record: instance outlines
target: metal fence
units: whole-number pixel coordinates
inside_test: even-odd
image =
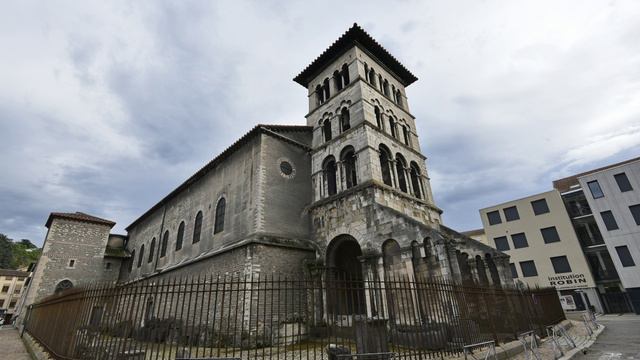
[[[341,358],[366,358],[361,354],[379,354],[378,358],[428,358],[461,353],[464,345],[490,340],[501,342],[514,340],[519,333],[532,330],[545,337],[545,327],[565,319],[556,291],[552,289],[522,290],[460,285],[426,278],[390,275],[380,279],[365,279],[340,273],[326,272],[316,278],[292,278],[278,275],[224,276],[166,279],[149,279],[126,285],[96,285],[83,289],[72,289],[30,306],[24,328],[55,357],[62,359],[187,359],[191,358],[292,359],[327,359],[331,353]]]

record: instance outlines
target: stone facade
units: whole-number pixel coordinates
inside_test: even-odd
[[[132,223],[120,248],[126,259],[119,268],[117,282],[127,283],[151,277],[166,278],[188,275],[279,273],[299,276],[320,268],[349,272],[356,278],[383,276],[391,271],[402,276],[429,276],[460,282],[470,281],[504,286],[512,283],[506,257],[497,251],[441,225],[441,211],[434,203],[425,157],[421,150],[414,117],[410,112],[405,88],[417,79],[357,25],[352,28],[294,79],[308,89],[309,105],[306,126],[258,125]],[[64,275],[75,284],[85,280],[116,280],[116,275],[106,274],[97,262],[89,264],[88,260],[103,257],[110,226],[82,223],[61,219],[52,222],[39,269],[51,273],[38,278],[39,296],[53,292],[52,286],[42,286],[45,282],[54,284]],[[64,266],[73,255],[87,278],[81,279]]]

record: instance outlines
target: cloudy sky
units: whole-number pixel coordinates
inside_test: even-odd
[[[117,221],[115,231],[122,232],[124,227],[257,123],[304,124],[307,107],[306,90],[290,80],[356,21],[420,78],[406,91],[428,161],[436,203],[444,210],[444,223],[461,231],[481,226],[477,209],[550,189],[552,179],[640,155],[640,3],[633,1],[473,1],[333,1],[184,1],[8,2],[0,13],[0,231],[15,239],[28,238],[42,244],[47,216],[50,211],[83,211]]]

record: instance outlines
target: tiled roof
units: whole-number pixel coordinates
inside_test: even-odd
[[[29,272],[22,271],[9,269],[0,269],[0,276],[15,277],[27,277],[29,274]]]
[[[418,79],[407,69],[392,55],[355,22],[352,27],[348,30],[299,74],[293,80],[306,88],[310,81],[325,68],[327,64],[333,61],[340,55],[354,46],[359,45],[380,61],[400,79],[404,86],[408,86]]]
[[[106,225],[113,227],[116,223],[112,221],[101,218],[84,213],[80,212],[70,213],[52,212],[49,216],[45,226],[49,228],[54,218],[60,218],[87,222]]]
[[[279,135],[282,133],[297,131],[306,131],[311,132],[314,127],[295,125],[276,125],[258,124],[252,129],[199,170],[142,215],[131,223],[126,229],[127,231],[149,214],[159,208],[167,201],[191,184],[195,182],[217,166],[228,157],[245,144],[252,138],[258,134],[264,133],[272,136],[276,136],[282,140],[304,149],[310,152],[310,148],[308,144],[304,144],[286,137],[286,135]]]

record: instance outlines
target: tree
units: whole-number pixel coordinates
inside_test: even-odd
[[[5,235],[0,232],[0,268],[7,269],[12,267],[13,253],[13,245],[12,240]]]
[[[39,249],[32,243],[28,239],[24,239],[19,242],[14,242],[12,245],[12,249],[13,255],[11,265],[12,269],[18,269],[24,267],[28,267],[32,263],[37,261],[41,253],[41,249]]]

